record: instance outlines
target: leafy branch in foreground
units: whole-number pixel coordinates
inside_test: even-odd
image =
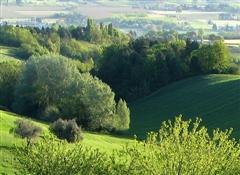
[[[195,122],[190,121],[183,121],[181,117],[177,117],[174,122],[169,121],[162,124],[159,133],[150,132],[145,141],[136,141],[130,143],[120,150],[116,150],[110,155],[103,153],[98,150],[86,147],[80,143],[74,144],[68,144],[65,142],[59,142],[52,139],[44,139],[30,147],[18,148],[18,159],[21,165],[21,169],[28,174],[40,174],[44,175],[65,174],[77,175],[85,174],[108,174],[113,175],[122,174],[165,175],[175,174],[184,175],[192,174],[197,175],[207,174],[212,175],[218,174],[223,175],[235,175],[240,173],[240,143],[234,139],[229,138],[232,130],[221,131],[217,129],[210,135],[205,127],[200,127],[201,120],[197,118]]]

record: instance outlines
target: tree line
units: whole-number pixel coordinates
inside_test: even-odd
[[[94,130],[122,131],[129,128],[130,118],[130,112],[125,101],[131,101],[143,97],[172,82],[180,80],[191,76],[214,73],[237,73],[239,69],[231,66],[231,62],[228,49],[221,40],[209,44],[205,44],[185,36],[180,39],[178,33],[170,31],[151,34],[135,39],[116,30],[111,24],[107,25],[97,25],[94,21],[89,19],[86,27],[59,27],[45,28],[41,29],[29,27],[0,26],[0,44],[17,47],[20,53],[26,56],[22,61],[16,60],[10,60],[0,61],[0,105],[8,108],[18,113],[35,117],[36,118],[48,121],[54,121],[60,118],[69,120],[75,118],[78,124],[87,129]]]
[[[89,73],[81,73],[77,67],[74,61],[64,57],[51,55],[53,56],[34,56],[24,63],[14,60],[0,62],[0,69],[2,73],[0,75],[0,105],[7,107],[13,111],[23,115],[25,115],[42,120],[52,122],[60,118],[65,119],[76,119],[77,123],[87,130],[116,132],[114,131],[124,131],[129,128],[130,118],[130,112],[125,101],[121,99],[117,101],[115,99],[115,94],[109,86],[96,77],[94,77]]]
[[[239,70],[231,66],[230,54],[224,43],[220,40],[210,44],[201,44],[200,42],[190,39],[185,40],[174,38],[166,38],[160,37],[159,39],[146,37],[142,37],[132,41],[127,44],[113,44],[106,48],[103,52],[96,75],[105,82],[111,86],[113,90],[118,96],[127,100],[127,101],[131,101],[137,98],[145,96],[172,82],[196,75],[226,73],[237,73]]]
[[[0,43],[9,46],[19,47],[18,56],[27,59],[33,55],[43,55],[51,53],[58,54],[65,56],[82,60],[98,58],[101,51],[99,45],[103,45],[118,42],[128,42],[128,36],[122,33],[113,27],[112,24],[104,25],[103,23],[97,24],[93,19],[87,19],[87,26],[73,26],[67,27],[59,26],[55,26],[44,28],[32,27],[10,26],[6,25],[0,26]]]

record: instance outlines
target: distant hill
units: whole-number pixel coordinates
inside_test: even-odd
[[[195,77],[180,81],[167,86],[161,89],[152,95],[134,102],[130,106],[132,118],[131,121],[131,127],[130,134],[136,134],[138,137],[143,138],[146,132],[154,130],[159,130],[160,125],[164,120],[172,119],[182,113],[184,117],[192,118],[201,117],[205,125],[209,128],[234,128],[233,136],[240,138],[240,75],[210,75],[208,76],[203,76]]]

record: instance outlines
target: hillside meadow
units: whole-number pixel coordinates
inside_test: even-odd
[[[14,137],[14,135],[9,133],[10,129],[15,126],[14,125],[14,121],[18,119],[23,117],[10,112],[2,111],[0,109],[0,156],[1,154],[0,163],[0,174],[4,174],[4,173],[9,175],[13,174],[17,171],[16,167],[15,150],[15,146],[19,147],[25,144],[25,140],[18,138]],[[124,138],[111,136],[109,135],[92,133],[88,132],[83,132],[83,135],[84,139],[82,142],[83,145],[95,148],[97,148],[102,151],[108,153],[112,154],[111,153],[113,149],[119,149],[121,148],[128,143],[130,143],[133,141],[130,139]],[[48,125],[49,124],[38,122],[39,121],[34,121],[35,124],[39,126],[44,130],[43,135],[47,135],[49,134]]]
[[[198,117],[202,118],[204,122],[209,129],[216,128],[226,129],[229,128],[234,128],[234,137],[240,137],[240,120],[239,116],[240,112],[240,75],[209,75],[207,76],[199,76],[176,82],[163,88],[149,96],[131,103],[130,106],[132,116],[130,133],[138,136],[142,138],[145,136],[145,133],[153,130],[158,130],[161,122],[170,119],[181,114],[185,117],[191,118]]]
[[[130,104],[130,108],[132,112],[131,123],[131,127],[129,133],[127,134],[129,138],[133,138],[133,135],[136,134],[138,138],[145,138],[147,132],[152,131],[156,131],[159,129],[162,122],[182,114],[184,119],[199,117],[203,118],[204,125],[211,129],[216,128],[226,129],[229,128],[234,128],[233,136],[240,137],[239,126],[240,122],[238,116],[239,116],[240,96],[240,76],[228,75],[210,75],[208,76],[202,76],[191,78],[177,82],[160,89],[159,91],[147,97]],[[1,156],[0,173],[13,174],[15,173],[17,164],[15,157],[15,145],[18,147],[24,145],[25,141],[22,139],[14,137],[14,135],[9,133],[9,131],[14,125],[14,121],[22,117],[13,113],[2,111],[0,111],[0,146]],[[109,153],[111,154],[113,150],[118,150],[122,148],[126,145],[133,142],[131,139],[126,138],[121,138],[121,136],[113,136],[102,134],[98,134],[84,131],[83,134],[84,139],[81,144],[88,147],[98,148],[102,152]],[[41,123],[35,120],[34,123],[42,128],[45,136],[49,134],[48,125],[47,123]]]

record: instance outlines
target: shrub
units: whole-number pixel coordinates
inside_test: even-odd
[[[88,148],[79,143],[73,144],[71,146],[65,141],[61,141],[57,142],[52,138],[46,138],[38,142],[31,147],[23,147],[17,148],[17,154],[16,158],[20,163],[19,169],[21,174],[38,175],[67,175],[65,174],[74,175],[102,175],[107,174],[107,169],[106,165],[108,165],[108,159],[106,154],[102,153],[97,150],[93,150],[90,148]]]
[[[173,122],[169,121],[163,123],[159,133],[149,133],[146,141],[139,141],[131,142],[125,147],[119,150],[116,150],[111,154],[102,153],[95,149],[87,148],[80,144],[74,144],[70,146],[64,142],[57,142],[50,139],[46,139],[39,142],[32,147],[27,147],[18,149],[18,154],[17,158],[20,162],[21,168],[25,174],[39,174],[46,175],[54,174],[93,175],[103,175],[101,174],[112,175],[126,174],[133,175],[139,174],[148,175],[155,175],[178,174],[184,175],[191,174],[199,175],[206,174],[213,175],[217,174],[222,175],[235,175],[240,173],[240,143],[235,140],[230,138],[231,130],[221,131],[217,128],[210,137],[206,128],[200,126],[201,119],[197,119],[193,124],[190,120],[184,122],[180,116]]]
[[[13,127],[10,131],[10,132],[15,134],[15,135],[20,137],[22,138],[26,138],[27,144],[27,146],[31,145],[33,140],[34,139],[36,138],[41,134],[42,130],[40,127],[36,126],[31,122],[27,120],[23,119],[19,119],[15,121],[15,125],[16,125],[14,129]]]
[[[50,127],[51,132],[52,132],[60,139],[65,139],[69,142],[75,142],[83,139],[81,132],[81,128],[79,127],[74,119],[72,120],[66,120],[58,119],[58,120],[51,124]]]

